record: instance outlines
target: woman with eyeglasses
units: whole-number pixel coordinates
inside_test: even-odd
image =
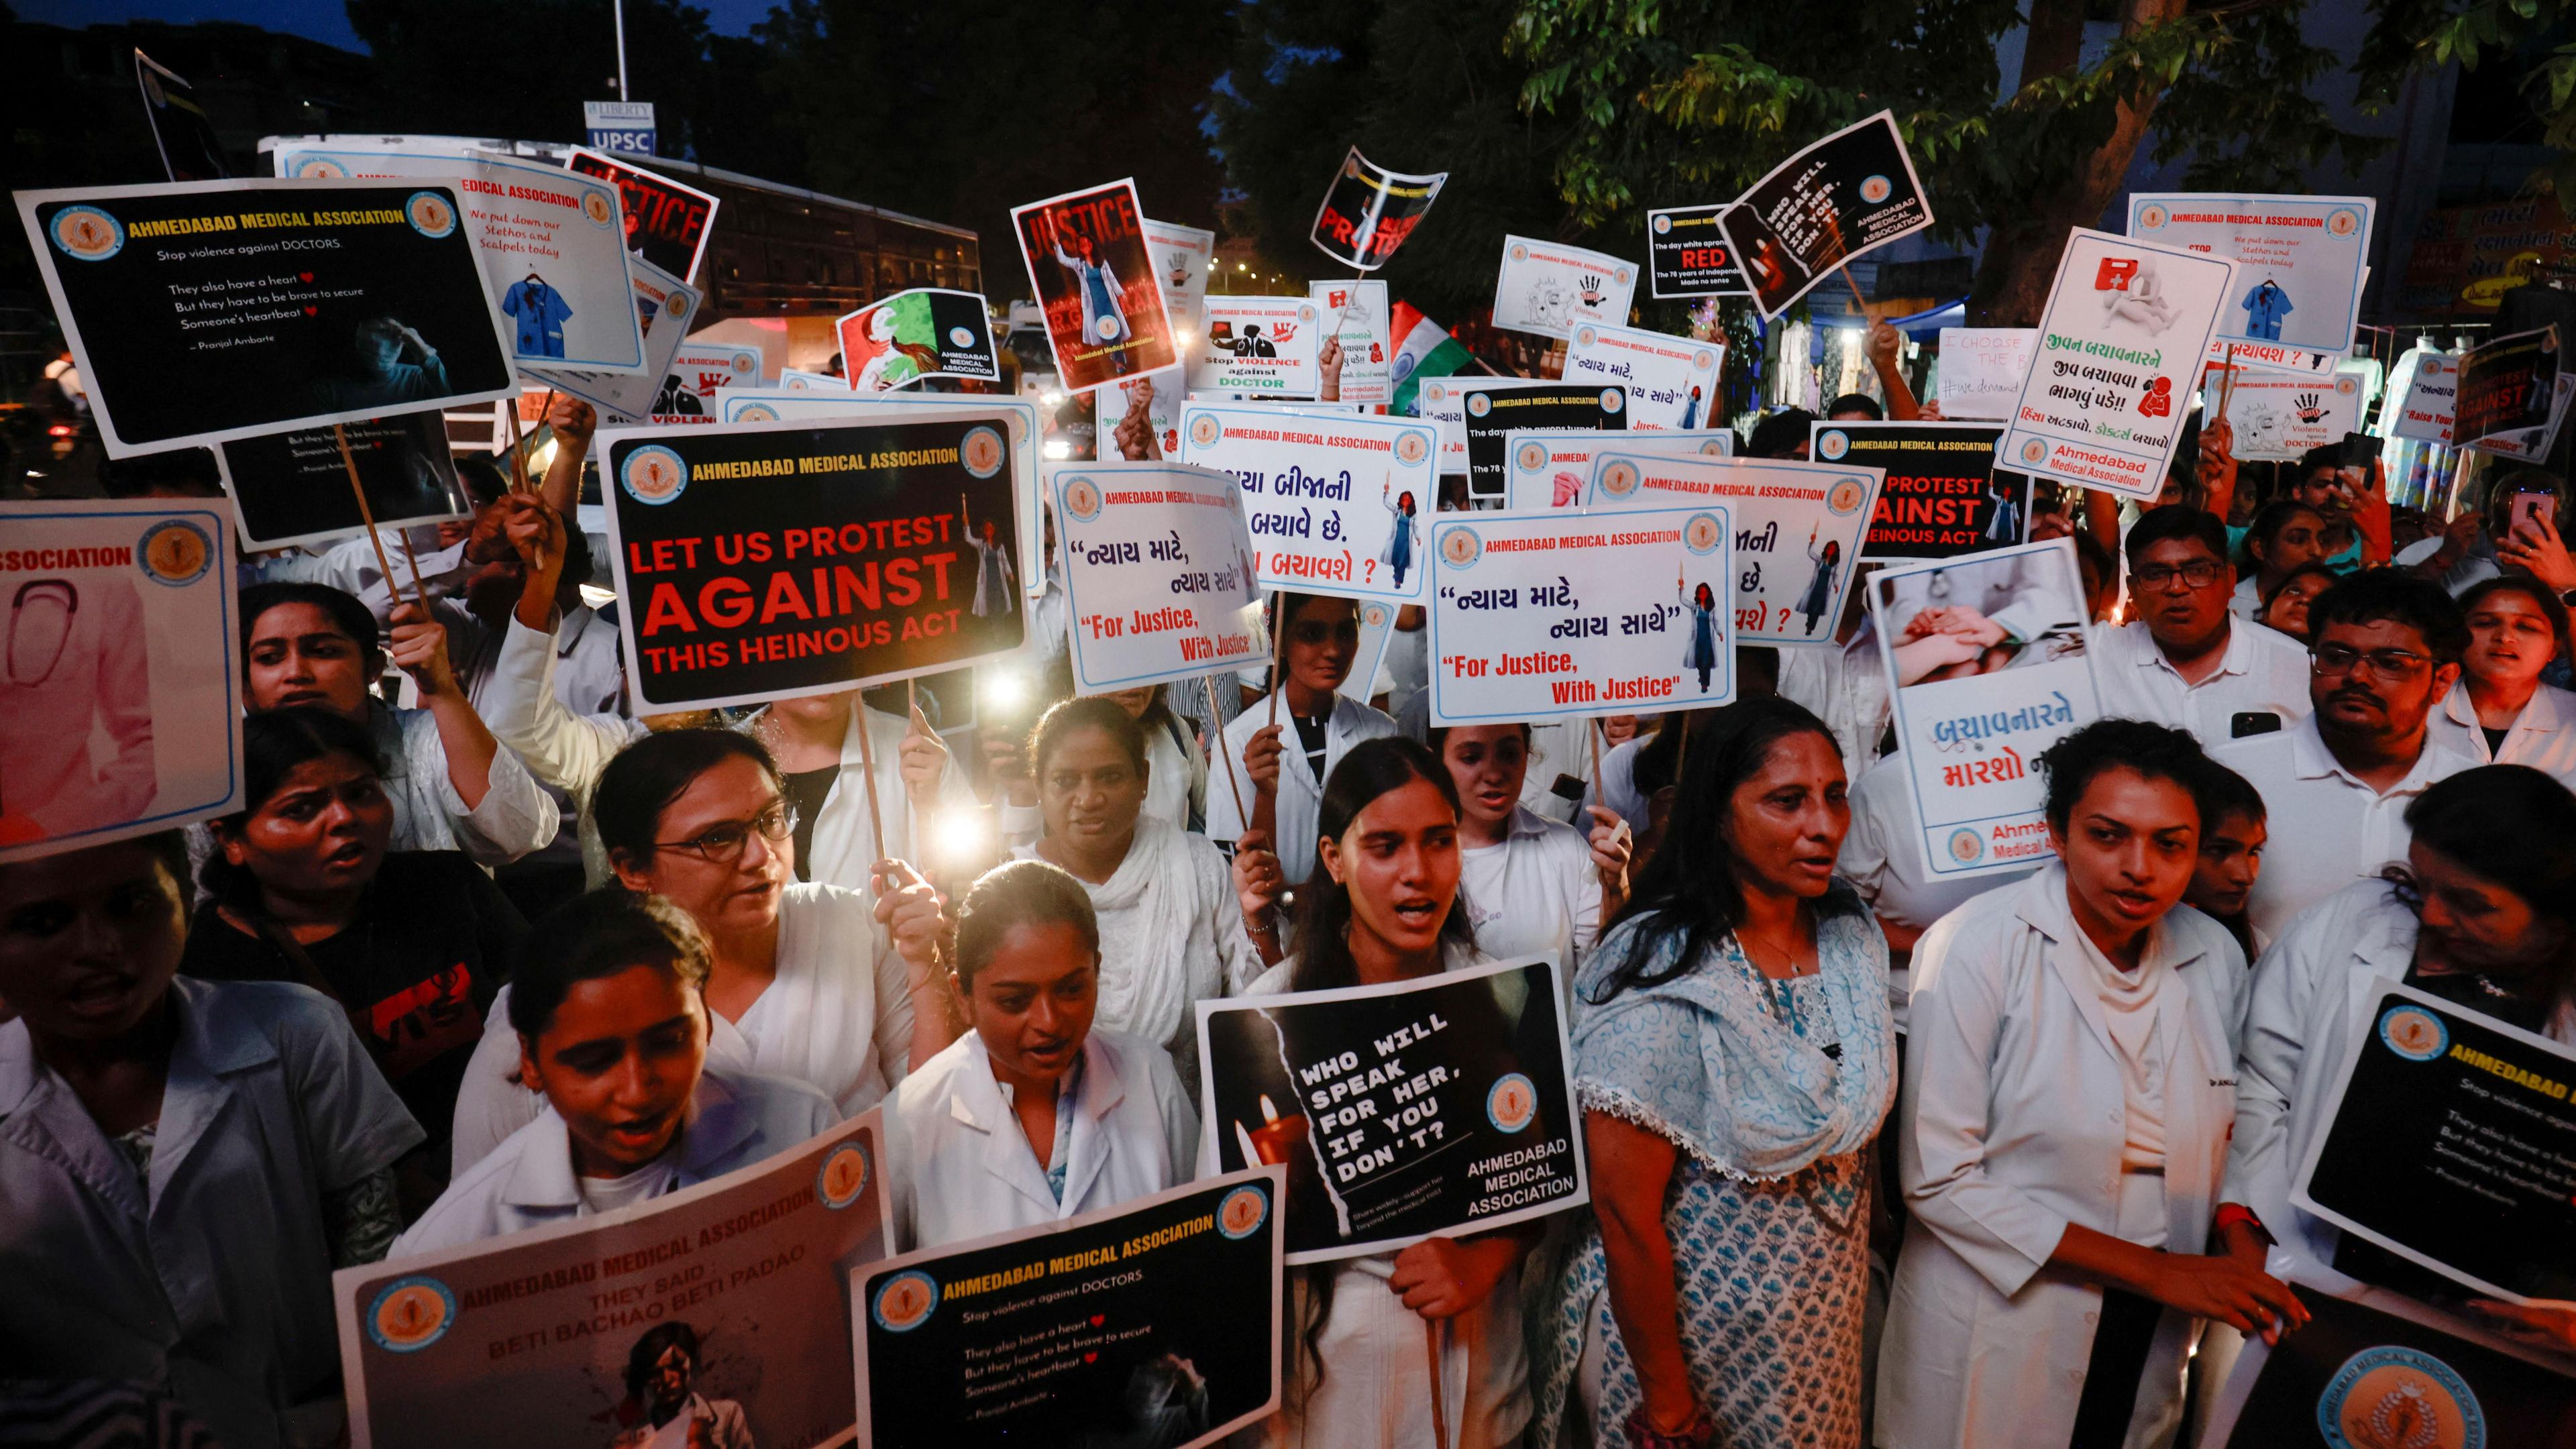
[[[340,1003],[381,1071],[431,1138],[399,1166],[406,1206],[416,1212],[448,1179],[447,1131],[468,1069],[527,927],[519,912],[471,859],[458,851],[389,851],[393,817],[372,735],[365,726],[317,705],[252,714],[244,722],[244,809],[210,823],[215,849],[201,872],[208,898],[197,909],[181,971],[209,981],[286,981],[310,987]]]
[[[2427,717],[2431,739],[2478,763],[2528,765],[2569,784],[2576,784],[2576,694],[2542,682],[2541,674],[2568,647],[2568,610],[2554,593],[2528,576],[2503,575],[2475,584],[2459,598],[2470,636],[2459,680]]]
[[[683,729],[650,735],[621,751],[603,771],[591,803],[601,841],[620,887],[662,897],[692,917],[708,940],[711,960],[703,994],[709,1020],[708,1060],[722,1069],[786,1077],[820,1088],[846,1116],[863,1111],[953,1038],[936,966],[942,909],[938,895],[908,864],[892,858],[875,862],[875,898],[839,886],[796,881],[793,861],[795,822],[778,769],[756,738],[728,729]],[[496,1007],[457,1103],[454,1166],[459,1174],[539,1114],[541,1100],[520,1082],[520,1035],[500,1024],[507,998]]]
[[[1356,602],[1348,599],[1283,592],[1273,595],[1271,606],[1284,612],[1277,710],[1285,718],[1273,724],[1273,705],[1261,702],[1247,708],[1226,726],[1220,741],[1226,756],[1209,764],[1208,834],[1213,840],[1237,842],[1238,852],[1260,851],[1280,886],[1291,889],[1307,880],[1315,868],[1315,827],[1325,781],[1350,750],[1363,741],[1397,734],[1395,722],[1386,714],[1337,692],[1355,662],[1360,631]],[[1275,811],[1276,837],[1261,839],[1243,812],[1259,815],[1266,801]],[[1276,959],[1275,923],[1262,919],[1248,923],[1268,957]],[[1234,779],[1221,785],[1216,777],[1230,770]]]

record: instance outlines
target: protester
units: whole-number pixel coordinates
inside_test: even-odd
[[[700,728],[655,733],[621,751],[601,774],[592,809],[618,886],[662,897],[694,919],[712,951],[704,987],[709,1060],[729,1073],[780,1076],[818,1088],[848,1116],[883,1099],[913,1062],[925,1061],[953,1039],[936,965],[940,924],[938,895],[899,858],[876,862],[872,896],[832,885],[794,881],[792,814],[780,775],[764,748],[746,733]],[[457,1104],[452,1156],[457,1176],[540,1113],[541,1101],[516,1068],[523,1047],[499,1020],[513,1011],[505,990],[469,1068]]]
[[[1183,831],[1199,831],[1205,823],[1209,764],[1197,741],[1192,723],[1172,708],[1167,695],[1173,686],[1159,684],[1145,688],[1111,692],[1108,696],[1136,721],[1143,732],[1150,774],[1142,812],[1148,817],[1162,820]],[[1194,701],[1202,712],[1205,702]]]
[[[2295,641],[2231,615],[2225,529],[2217,517],[2196,509],[2170,505],[2150,510],[2130,529],[2125,542],[2133,620],[2122,626],[2093,630],[2094,670],[2104,714],[2146,720],[2183,729],[2211,749],[2237,736],[2285,726],[2308,712],[2307,659]]]
[[[1625,900],[1632,830],[1612,811],[1596,806],[1588,813],[1589,834],[1541,817],[1521,804],[1532,733],[1526,724],[1451,727],[1431,730],[1429,746],[1443,762],[1460,799],[1459,833],[1464,909],[1480,948],[1500,960],[1541,953],[1556,961],[1563,981],[1571,982],[1581,953],[1590,950],[1602,921]]]
[[[2243,539],[2238,580],[2229,599],[2229,610],[2238,620],[2255,621],[2263,604],[2293,572],[2324,557],[2319,543],[2326,523],[2319,511],[2295,499],[2282,499],[2266,504],[2255,516]]]
[[[331,1270],[380,1259],[397,1225],[392,1165],[424,1137],[371,1064],[342,1010],[299,985],[197,981],[176,976],[187,939],[186,844],[175,831],[0,866],[0,1124],[0,1328],[10,1380],[127,1380],[160,1386],[229,1449],[330,1442],[343,1417]]]
[[[2548,777],[2523,765],[2472,768],[2431,785],[2408,805],[2406,860],[2379,878],[2352,883],[2303,916],[2269,948],[2256,971],[2243,1035],[2235,1129],[2218,1226],[2222,1248],[2242,1263],[2261,1264],[2273,1241],[2318,1265],[2337,1262],[2338,1230],[2291,1204],[2291,1184],[2331,1118],[2352,1041],[2369,1027],[2379,979],[2396,980],[2486,1016],[2576,1047],[2576,798]]]
[[[1242,818],[1231,791],[1212,791],[1208,803],[1208,833],[1214,840],[1238,842],[1238,848],[1269,848],[1277,857],[1291,889],[1309,879],[1315,864],[1315,826],[1323,785],[1348,751],[1363,741],[1395,734],[1394,720],[1369,706],[1336,692],[1353,665],[1359,634],[1356,604],[1346,599],[1284,592],[1272,595],[1272,607],[1281,612],[1281,681],[1273,705],[1248,708],[1225,728],[1220,742],[1230,759],[1210,762],[1210,774],[1240,767],[1245,794],[1241,807],[1260,815],[1263,803],[1272,805],[1277,829],[1274,839],[1243,842],[1253,823]],[[1267,922],[1253,922],[1257,941]],[[1285,722],[1272,722],[1275,711],[1287,715]]]
[[[1199,1081],[1195,1002],[1239,991],[1266,968],[1247,935],[1236,882],[1225,858],[1208,839],[1144,812],[1153,773],[1146,731],[1113,696],[1068,700],[1049,709],[1033,731],[1028,751],[1044,810],[1045,835],[1013,853],[1061,868],[1081,884],[1089,899],[1099,939],[1095,1025],[1162,1047],[1194,1099]]]
[[[217,851],[202,871],[207,898],[198,906],[181,971],[194,978],[225,981],[283,981],[313,988],[338,1003],[360,1031],[374,1062],[430,1136],[423,1154],[404,1162],[402,1185],[409,1210],[424,1208],[448,1179],[446,1141],[462,1081],[527,926],[514,906],[472,861],[454,851],[388,852],[392,813],[371,739],[361,726],[317,706],[298,706],[253,716],[244,723],[244,809],[211,823]]]
[[[2322,564],[2311,562],[2295,569],[2264,597],[2255,621],[2301,643],[2311,643],[2309,609],[2315,598],[2333,585],[2339,576]]]
[[[2049,839],[2059,858],[2016,886],[1976,898],[1938,923],[1916,948],[1898,1164],[1912,1218],[1895,1275],[1879,1366],[1877,1443],[1890,1449],[1924,1446],[2162,1444],[2180,1424],[2184,1371],[2203,1318],[2271,1336],[2306,1317],[2290,1290],[2249,1264],[2203,1253],[2234,1113],[2235,1027],[2248,978],[2241,953],[2218,924],[2179,903],[2192,881],[2202,826],[2195,791],[2210,764],[2187,732],[2114,718],[2073,731],[2041,755]]]
[[[899,1243],[908,1251],[1076,1217],[1170,1188],[1189,1180],[1197,1150],[1197,1107],[1156,1043],[1097,1024],[1103,939],[1082,882],[1045,861],[1014,861],[989,871],[968,891],[959,912],[951,981],[971,1029],[908,1076],[887,1102],[887,1145]]]
[[[378,647],[374,618],[350,594],[318,584],[269,583],[241,590],[240,611],[245,693],[252,713],[299,705],[318,705],[365,727],[384,766],[382,780],[393,811],[390,850],[461,850],[488,867],[543,849],[558,829],[557,811],[516,754],[501,745],[458,687],[446,659],[446,633],[408,604],[397,610],[390,657],[419,684],[423,708],[395,710],[371,694],[387,653]]]
[[[2427,717],[2453,687],[2469,637],[2458,608],[2438,586],[2392,570],[2367,570],[2332,586],[2311,605],[2311,715],[2284,730],[2234,742],[2216,751],[2217,760],[2255,783],[2265,799],[2273,840],[2249,904],[2250,926],[2263,939],[2277,939],[2295,915],[2406,853],[2403,811],[2432,783],[2472,764],[2431,737]]]
[[[1745,456],[1758,459],[1808,459],[1811,443],[1811,429],[1816,419],[1816,414],[1802,408],[1788,407],[1762,417],[1754,426],[1747,440]]]
[[[1538,1235],[1534,1225],[1518,1225],[1458,1239],[1435,1236],[1398,1252],[1345,1259],[1299,1272],[1291,1280],[1287,1324],[1290,1370],[1282,1411],[1252,1432],[1269,1449],[1324,1445],[1345,1449],[1408,1449],[1433,1442],[1435,1414],[1458,1449],[1511,1445],[1530,1419],[1528,1368],[1522,1333],[1519,1272]],[[1313,826],[1321,869],[1302,895],[1297,954],[1284,959],[1252,985],[1250,995],[1403,982],[1485,963],[1464,912],[1454,909],[1460,877],[1459,803],[1448,772],[1424,746],[1401,738],[1359,742],[1330,772]],[[1442,1327],[1436,1377],[1425,1352],[1425,1324]]]
[[[2457,597],[2484,580],[2509,572],[2542,579],[2553,594],[2576,588],[2576,564],[2571,564],[2554,522],[2566,494],[2560,477],[2545,468],[2519,464],[2499,469],[2488,479],[2484,507],[2461,509],[2442,531],[2443,544],[2414,567],[2417,575],[2438,581]],[[2523,501],[2545,500],[2545,510],[2517,524],[2514,514]]]
[[[1836,870],[1871,911],[1887,943],[1889,955],[1888,994],[1898,1033],[1907,1030],[1911,951],[1927,929],[1968,900],[2017,881],[2028,872],[2011,872],[1946,879],[1927,879],[1918,810],[1912,777],[1892,755],[1884,769],[1874,770],[1849,788],[1850,825],[1837,857]]]
[[[2322,445],[2305,453],[2291,471],[2289,496],[2316,511],[2325,522],[2316,542],[2322,564],[2339,575],[2390,562],[2389,509],[2384,472],[2375,458],[2368,468],[2344,465],[2340,443]]]
[[[2462,656],[2460,677],[2429,718],[2431,740],[2473,762],[2527,765],[2576,786],[2576,694],[2542,682],[2542,672],[2568,647],[2568,610],[2554,594],[2528,577],[2504,575],[2475,584],[2459,598],[2471,641]]]
[[[2269,941],[2254,931],[2246,910],[2269,838],[2267,810],[2262,795],[2249,780],[2214,760],[2196,788],[2202,825],[2198,861],[2183,900],[2227,929],[2250,964]]]
[[[830,1098],[805,1082],[730,1069],[711,1061],[709,989],[714,949],[697,921],[677,906],[644,890],[606,888],[585,894],[535,923],[517,965],[506,1010],[519,1055],[514,1076],[543,1105],[531,1118],[459,1174],[439,1200],[395,1242],[390,1257],[403,1258],[633,1206],[758,1163],[813,1138],[841,1120]]]
[[[1842,761],[1822,721],[1790,701],[1764,698],[1718,709],[1691,754],[1666,841],[1577,979],[1572,1040],[1597,1225],[1582,1230],[1543,1335],[1542,1432],[1552,1444],[1559,1413],[1580,1412],[1596,1445],[1773,1443],[1794,1422],[1797,1443],[1859,1445],[1869,1184],[1864,1155],[1893,1099],[1896,1069],[1884,943],[1858,899],[1832,876],[1849,817]]]

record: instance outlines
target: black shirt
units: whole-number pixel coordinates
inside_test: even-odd
[[[796,875],[799,881],[810,881],[813,832],[824,803],[841,773],[840,766],[835,764],[812,770],[797,772],[782,772],[783,794],[795,818],[793,837]]]

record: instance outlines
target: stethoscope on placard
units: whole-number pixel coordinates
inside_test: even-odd
[[[19,586],[11,602],[6,657],[7,682],[25,688],[45,683],[59,663],[79,607],[77,587],[65,579],[38,579]],[[63,616],[40,669],[29,674],[21,655],[23,619],[32,596],[39,604],[49,599],[59,601]],[[41,632],[34,647],[44,648]]]

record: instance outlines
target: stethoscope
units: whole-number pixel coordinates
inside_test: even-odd
[[[69,637],[79,606],[77,587],[66,579],[39,579],[20,585],[12,599],[6,656],[8,682],[23,687],[34,687],[47,681],[57,666]],[[31,675],[21,664],[21,619],[32,595],[36,600],[59,599],[65,616],[41,669]]]

